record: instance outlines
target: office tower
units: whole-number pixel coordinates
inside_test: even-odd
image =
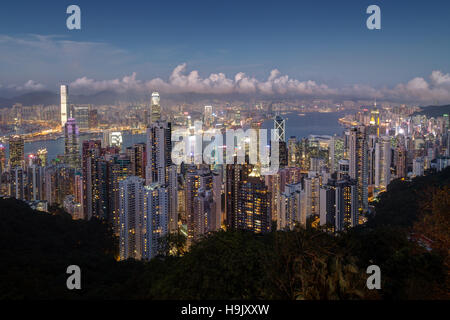
[[[163,121],[156,121],[147,128],[147,143],[146,147],[147,155],[146,178],[146,184],[149,184],[157,182],[163,185],[167,184],[168,180],[168,167],[172,164],[171,157],[171,123]]]
[[[299,161],[298,166],[305,172],[309,171],[310,165],[310,157],[315,155],[312,151],[309,145],[309,140],[306,138],[302,138],[299,142]]]
[[[161,112],[160,101],[160,97],[158,92],[153,92],[152,94],[151,101],[150,124],[149,122],[150,125],[157,121],[161,120]]]
[[[9,158],[10,168],[20,167],[24,168],[24,139],[19,136],[14,136],[9,139]]]
[[[99,217],[99,212],[98,202],[99,196],[99,186],[98,173],[97,160],[101,154],[101,140],[89,140],[87,141],[83,141],[82,148],[82,163],[83,185],[83,201],[84,219],[90,220],[94,216]]]
[[[168,230],[170,233],[174,233],[178,231],[178,180],[177,165],[170,165],[168,168],[168,178],[169,176],[168,185],[169,206],[168,219]]]
[[[61,110],[60,108],[61,122],[61,127],[63,128],[67,121],[68,117],[68,111],[69,113],[68,106],[68,100],[69,90],[68,85],[61,85],[60,88],[60,104]]]
[[[89,110],[90,110],[89,106],[74,106],[73,108],[72,117],[76,119],[77,126],[81,129],[89,129]]]
[[[65,144],[65,163],[70,167],[74,169],[80,169],[81,165],[79,150],[79,145],[78,140],[79,132],[77,124],[75,119],[69,118],[64,126]]]
[[[274,120],[275,138],[276,141],[285,141],[285,119],[284,119],[280,116],[276,116]]]
[[[131,166],[131,175],[137,176],[141,177],[145,179],[146,175],[147,156],[146,147],[146,143],[138,143],[126,149],[126,154],[130,160]]]
[[[2,144],[0,142],[0,184],[1,182],[1,176],[6,170],[6,147]]]
[[[16,166],[11,169],[10,174],[10,196],[20,200],[25,200],[25,187],[26,183],[25,179],[26,179],[25,175],[24,170],[21,166]]]
[[[120,201],[119,208],[120,231],[119,246],[119,250],[120,260],[125,260],[131,258],[138,259],[142,259],[143,247],[143,234],[142,230],[144,227],[143,223],[144,213],[144,179],[134,176],[130,176],[119,182],[119,197]]]
[[[89,128],[94,129],[98,127],[98,111],[95,109],[89,108],[89,113],[88,124]]]
[[[257,170],[253,170],[249,175],[247,179],[242,181],[239,183],[238,204],[236,222],[237,229],[249,230],[258,233],[270,232],[271,228],[271,212],[270,195],[262,177],[257,172]]]
[[[280,168],[284,168],[284,167],[288,166],[288,151],[287,146],[285,141],[280,141],[278,142],[279,146],[279,164]]]
[[[37,154],[37,156],[40,160],[40,165],[43,167],[47,166],[47,164],[48,152],[46,148],[41,148],[43,149],[38,149]]]
[[[44,172],[43,167],[39,165],[33,164],[27,168],[27,183],[26,187],[27,191],[27,199],[31,201],[44,200],[43,191],[44,193]]]
[[[204,109],[204,123],[206,127],[210,127],[213,121],[212,110],[212,106],[205,106]]]
[[[300,162],[300,152],[298,142],[296,137],[290,137],[288,141],[288,166],[291,167],[295,167],[299,166]]]
[[[330,172],[334,172],[338,171],[338,167],[339,163],[340,160],[344,159],[344,139],[336,136],[333,136],[330,142],[329,147],[330,168]]]
[[[168,188],[160,185],[159,183],[153,183],[144,187],[144,201],[143,210],[142,227],[140,231],[143,232],[142,239],[143,242],[141,246],[142,250],[142,259],[149,260],[151,259],[161,252],[161,239],[168,234],[169,212],[169,199]]]
[[[383,190],[386,189],[390,181],[391,149],[390,141],[389,137],[385,136],[381,136],[379,140],[376,144],[375,153],[375,187],[379,188]]]
[[[118,131],[107,130],[103,131],[102,145],[105,147],[118,147],[120,151],[123,141],[122,135],[122,132]]]
[[[309,170],[311,171],[320,172],[325,166],[325,161],[323,158],[315,157],[311,157],[310,160],[310,166]]]
[[[287,184],[284,191],[281,195],[280,200],[280,212],[278,216],[277,223],[277,230],[293,230],[296,225],[300,224],[300,204],[302,184],[300,182],[293,184]]]
[[[358,203],[359,213],[368,211],[368,177],[367,140],[364,126],[350,128],[349,137],[349,176],[357,182]]]

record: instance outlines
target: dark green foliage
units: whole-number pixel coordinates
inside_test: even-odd
[[[447,242],[444,230],[440,233],[439,250],[427,250],[409,239],[412,229],[421,220],[418,230],[429,236],[428,228],[436,228],[433,218],[439,210],[439,219],[446,218],[447,208],[438,201],[448,193],[450,180],[450,168],[441,173],[418,178],[411,182],[393,181],[376,205],[376,214],[370,218],[368,223],[336,236],[312,228],[300,229],[290,232],[273,232],[263,235],[246,232],[218,232],[194,244],[190,251],[181,256],[184,240],[180,234],[168,236],[163,241],[165,253],[178,247],[176,256],[160,256],[149,262],[129,261],[117,262],[113,236],[107,226],[99,221],[73,221],[65,212],[51,207],[51,214],[33,211],[23,202],[12,199],[0,200],[0,298],[21,299],[197,299],[426,299],[434,298],[449,299],[445,285],[448,281],[448,259],[443,248]],[[66,267],[72,264],[80,266],[82,273],[82,291],[66,290]],[[381,267],[382,290],[367,290],[365,283],[368,276],[365,272],[372,263]]]

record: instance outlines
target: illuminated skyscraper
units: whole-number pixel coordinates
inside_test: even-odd
[[[156,256],[160,252],[161,246],[161,239],[168,234],[168,221],[169,201],[168,188],[164,187],[157,183],[152,184],[144,187],[144,204],[143,208],[142,231],[144,233],[142,236],[142,259],[149,260]]]
[[[151,104],[150,123],[148,124],[152,124],[155,122],[160,120],[161,118],[161,114],[160,97],[158,92],[154,92],[152,93]]]
[[[249,175],[247,179],[242,181],[239,183],[238,204],[236,222],[237,229],[249,230],[258,233],[270,232],[272,219],[271,218],[271,213],[270,194],[263,178],[254,170]]]
[[[6,171],[6,147],[2,144],[0,144],[0,179],[2,174]]]
[[[206,127],[212,126],[211,125],[213,120],[212,113],[212,106],[205,106],[204,109],[204,123]]]
[[[285,142],[285,119],[284,119],[280,116],[276,116],[274,120],[275,138],[276,141],[281,141]]]
[[[79,145],[78,140],[79,132],[77,124],[75,118],[69,118],[64,126],[65,142],[65,163],[70,167],[74,169],[79,169],[81,166],[80,162]]]
[[[19,136],[14,136],[9,139],[9,158],[10,168],[20,167],[24,168],[24,139]]]
[[[69,90],[68,85],[61,85],[60,90],[60,104],[61,110],[60,108],[61,120],[61,125],[64,129],[64,125],[67,123],[69,109],[68,108],[68,100]]]
[[[381,136],[379,140],[376,144],[375,153],[375,187],[385,189],[390,182],[390,178],[391,176],[390,172],[391,158],[391,150],[390,141],[389,137],[385,136]]]
[[[40,160],[40,165],[43,167],[47,166],[47,164],[48,152],[46,148],[41,148],[43,149],[38,149],[37,154],[37,156]]]
[[[83,141],[82,150],[82,164],[83,186],[83,202],[84,219],[90,220],[93,216],[98,217],[99,215],[99,186],[98,171],[97,160],[101,154],[101,140],[89,140],[87,141]]]
[[[146,150],[147,154],[146,177],[146,185],[157,182],[164,186],[168,181],[168,167],[172,164],[171,159],[171,123],[164,121],[157,121],[147,128],[147,143]]]
[[[89,127],[89,114],[90,110],[89,106],[74,106],[73,108],[73,112],[72,117],[76,119],[77,124],[80,129],[88,129]]]
[[[141,177],[145,179],[146,175],[147,156],[146,147],[146,143],[138,143],[126,148],[126,153],[131,163],[131,175],[137,176]]]
[[[280,210],[277,221],[277,230],[293,230],[295,226],[300,223],[300,211],[301,187],[301,183],[300,183],[286,185],[285,190],[281,195],[280,202]]]
[[[347,176],[342,179],[337,181],[331,180],[320,188],[320,225],[328,225],[328,231],[342,231],[358,224],[358,203],[356,186],[356,182]]]
[[[119,250],[120,260],[125,260],[129,258],[139,259],[143,259],[143,236],[144,200],[144,179],[135,176],[131,176],[119,182],[119,199],[120,204],[119,207],[120,227]]]
[[[368,151],[367,139],[364,125],[350,129],[349,140],[349,177],[356,180],[358,196],[358,204],[359,212],[366,212],[368,208],[368,161],[367,157]]]

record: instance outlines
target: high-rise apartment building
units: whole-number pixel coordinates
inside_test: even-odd
[[[65,163],[70,167],[74,169],[81,169],[81,161],[79,151],[79,141],[78,143],[79,132],[77,124],[75,118],[69,118],[64,126],[65,146],[65,154],[64,152],[65,159]]]

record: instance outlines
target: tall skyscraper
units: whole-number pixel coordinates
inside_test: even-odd
[[[169,218],[168,225],[168,232],[174,233],[178,231],[178,180],[177,165],[170,165],[168,169],[168,175],[169,179],[168,184],[169,207],[168,220]]]
[[[75,118],[69,118],[64,126],[65,142],[65,163],[70,167],[74,169],[81,169],[81,161],[79,151],[79,145],[78,140],[79,132],[77,124]]]
[[[270,194],[263,178],[254,169],[245,180],[240,182],[239,186],[238,201],[238,207],[236,221],[237,229],[249,230],[258,233],[262,233],[269,232],[271,229],[272,218],[271,220],[271,213]]]
[[[38,149],[37,154],[37,156],[40,160],[40,165],[43,167],[47,166],[47,164],[48,152],[46,148],[41,148],[43,149]]]
[[[157,121],[147,128],[147,144],[146,149],[147,155],[146,178],[146,185],[157,182],[164,186],[168,181],[168,167],[172,164],[171,157],[171,123],[164,121]]]
[[[274,120],[275,138],[276,141],[281,141],[285,142],[286,141],[285,136],[285,119],[284,119],[280,116],[276,116]]]
[[[69,109],[68,108],[68,100],[69,90],[68,85],[61,85],[60,88],[60,104],[61,110],[60,108],[61,120],[61,126],[63,129],[66,122],[67,122]]]
[[[142,246],[142,259],[149,260],[156,256],[160,252],[161,246],[161,240],[168,232],[169,214],[168,216],[169,208],[169,199],[168,188],[160,185],[159,183],[154,183],[144,187],[144,195],[143,218],[142,220],[143,224],[141,229],[143,233],[142,238],[143,242]]]
[[[195,241],[199,239],[206,231],[205,222],[201,220],[205,218],[203,210],[208,209],[209,214],[211,210],[206,202],[209,202],[211,197],[209,192],[212,190],[213,178],[212,172],[208,168],[204,167],[197,169],[196,165],[191,165],[186,173],[185,192],[186,213],[187,231],[188,236],[187,241],[188,247]],[[198,199],[202,192],[202,203],[198,203]]]
[[[349,140],[349,176],[357,182],[358,204],[359,212],[366,212],[368,208],[368,158],[367,160],[368,149],[366,133],[364,126],[359,126],[350,129]]]
[[[335,180],[331,180],[320,188],[320,226],[328,225],[328,231],[342,231],[355,226],[358,224],[358,202],[356,182],[347,176],[342,179],[337,181]]]
[[[89,106],[83,105],[81,106],[74,106],[73,108],[72,117],[76,119],[77,124],[80,129],[88,129],[89,127],[89,114],[90,110]]]
[[[14,136],[9,139],[9,159],[10,167],[11,169],[15,167],[20,167],[24,168],[24,139],[19,136]]]
[[[300,183],[286,185],[285,190],[281,195],[280,200],[280,210],[277,221],[277,230],[293,230],[295,226],[300,223],[300,215],[301,209],[300,205],[301,193],[301,183]]]
[[[82,164],[83,186],[83,210],[85,219],[90,220],[94,216],[99,217],[99,186],[98,171],[97,160],[101,154],[101,140],[89,140],[87,141],[83,141],[82,148]]]
[[[152,94],[151,101],[150,124],[152,124],[157,121],[161,120],[161,114],[160,97],[158,92],[153,92]]]
[[[25,200],[25,196],[26,192],[25,188],[26,184],[26,178],[24,170],[21,166],[16,166],[11,169],[10,180],[10,196],[20,200]]]
[[[44,190],[44,171],[42,166],[33,164],[27,168],[27,187],[26,185],[27,193],[27,199],[31,201],[44,200],[43,194]]]
[[[1,175],[6,171],[6,147],[2,144],[0,144],[0,178],[1,180]],[[1,184],[1,181],[0,182]]]
[[[390,170],[391,168],[391,148],[390,141],[389,137],[385,136],[381,136],[379,140],[376,144],[375,151],[375,186],[378,188],[385,189],[390,182],[391,174]]]
[[[212,123],[213,119],[212,114],[212,106],[205,106],[204,109],[204,123],[206,127],[210,127]]]
[[[144,200],[144,179],[135,176],[131,176],[119,182],[120,197],[119,217],[120,215],[120,227],[119,250],[120,260],[125,260],[129,258],[133,258],[139,260],[143,258],[143,236]]]
[[[145,179],[146,175],[147,158],[146,143],[138,143],[131,146],[126,149],[126,153],[130,160],[131,164],[131,175],[137,176],[141,177]]]

